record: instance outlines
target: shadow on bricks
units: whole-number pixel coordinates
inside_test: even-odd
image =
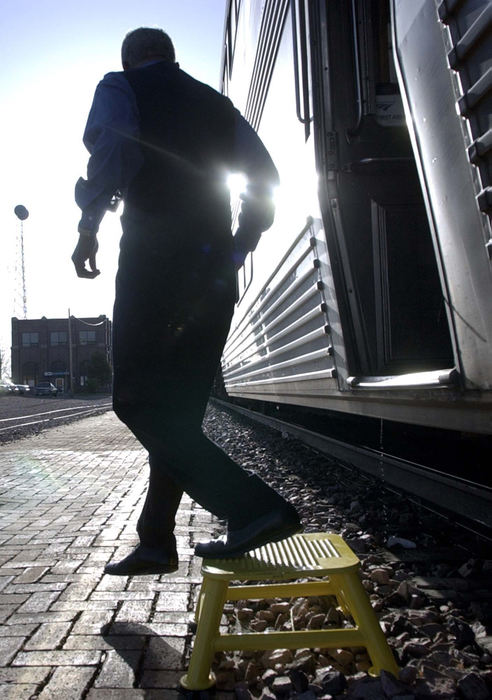
[[[111,646],[126,665],[134,672],[134,687],[141,687],[142,676],[147,672],[155,671],[174,672],[169,674],[169,680],[173,679],[168,687],[178,688],[179,671],[183,668],[183,656],[184,648],[175,648],[171,642],[175,642],[179,640],[169,638],[165,639],[157,635],[149,628],[142,624],[122,621],[104,625],[101,629],[101,635],[107,644]]]

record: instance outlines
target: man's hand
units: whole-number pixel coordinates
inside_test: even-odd
[[[74,264],[76,271],[78,277],[92,279],[99,275],[100,271],[96,267],[96,254],[98,250],[98,243],[97,238],[93,233],[81,231],[79,236],[79,240],[71,258]],[[86,260],[88,262],[90,269],[86,269]]]
[[[233,260],[235,267],[236,271],[239,271],[240,269],[244,264],[246,258],[248,254],[248,251],[242,251],[238,249],[233,250]]]
[[[255,250],[261,236],[261,231],[249,230],[240,226],[233,238],[233,259],[237,270],[239,270],[243,265],[248,254]]]

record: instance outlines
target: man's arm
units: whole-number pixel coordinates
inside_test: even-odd
[[[235,145],[235,167],[247,177],[248,181],[246,191],[241,197],[241,208],[238,220],[239,226],[234,238],[234,251],[238,268],[242,265],[247,254],[255,249],[262,233],[272,225],[274,218],[274,210],[273,195],[275,187],[279,184],[279,178],[277,170],[267,150],[254,130],[242,116],[237,111],[236,120]]]
[[[127,80],[122,73],[110,73],[98,84],[84,134],[84,143],[91,154],[88,164],[86,181],[80,177],[76,184],[75,193],[76,202],[83,212],[78,226],[79,240],[72,257],[78,276],[92,278],[98,275],[95,259],[98,247],[96,235],[103,217],[107,210],[112,208],[120,193],[124,192],[142,164],[142,156],[138,140],[139,136],[138,111],[134,95]],[[90,269],[85,268],[88,260]]]

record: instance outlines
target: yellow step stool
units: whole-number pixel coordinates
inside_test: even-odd
[[[188,690],[203,690],[212,686],[216,680],[210,670],[214,654],[219,651],[277,649],[365,647],[372,661],[371,675],[377,675],[384,669],[397,675],[398,668],[358,575],[359,560],[340,536],[326,533],[305,533],[292,536],[280,542],[268,544],[234,559],[204,560],[202,566],[203,581],[198,600],[196,614],[197,627],[195,640],[187,674],[181,678],[181,685]],[[332,628],[319,630],[287,631],[235,634],[220,634],[219,627],[225,600],[320,596],[334,595],[345,615],[350,615],[355,623],[354,628]],[[245,582],[262,580],[291,582],[230,586],[231,581]],[[305,577],[321,579],[318,581],[294,581]]]

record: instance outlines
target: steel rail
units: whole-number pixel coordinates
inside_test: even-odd
[[[444,472],[422,465],[401,459],[382,452],[342,442],[307,429],[218,399],[213,398],[213,402],[220,406],[239,413],[252,420],[266,425],[282,433],[296,438],[318,451],[340,461],[340,466],[361,471],[383,481],[386,487],[399,493],[403,492],[421,505],[432,509],[447,517],[451,514],[458,517],[460,524],[482,535],[492,536],[492,489],[481,484],[449,475]]]
[[[73,418],[91,414],[101,410],[106,410],[112,406],[111,402],[90,408],[82,407],[73,407],[71,413],[66,413],[65,415],[57,416],[50,416],[50,417],[37,420],[0,427],[0,433],[8,431],[14,431],[15,429],[35,425],[52,422],[53,421]],[[3,419],[6,420],[21,420],[25,418],[33,417],[35,416],[20,416],[14,419]],[[69,409],[62,409],[68,412]],[[81,408],[85,410],[76,410]],[[55,413],[55,411],[47,413]],[[42,414],[34,414],[37,415],[44,415]]]
[[[92,408],[96,408],[100,406],[107,406],[112,404],[109,402],[104,404],[91,404],[87,405],[75,406],[64,408],[58,409],[54,409],[50,411],[44,411],[32,414],[29,414],[6,418],[0,419],[0,423],[17,420],[21,419],[32,418],[39,416],[52,414],[62,412],[72,411],[82,409]]]

